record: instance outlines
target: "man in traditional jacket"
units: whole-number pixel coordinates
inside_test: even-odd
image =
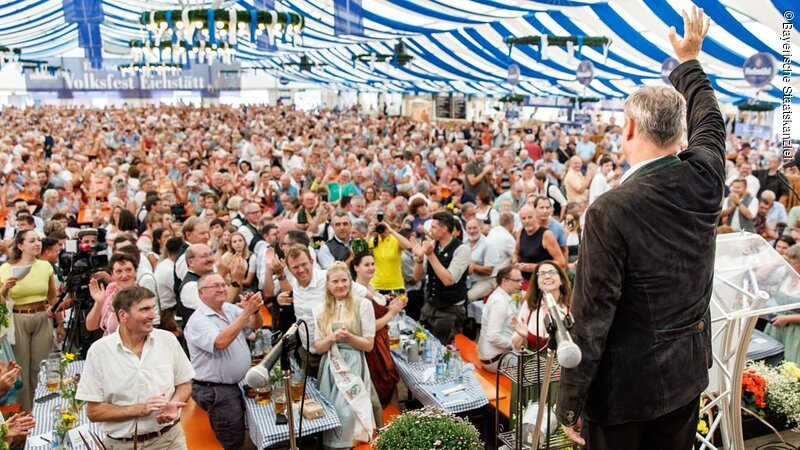
[[[684,39],[678,39],[673,28],[669,36],[680,64],[669,77],[677,90],[665,87],[645,87],[626,100],[623,150],[631,166],[621,181],[621,186],[598,198],[587,210],[572,305],[575,324],[571,332],[584,357],[577,367],[563,370],[558,392],[557,415],[571,439],[594,450],[613,449],[690,450],[696,430],[700,394],[708,384],[708,371],[711,361],[709,302],[715,257],[715,232],[719,219],[724,177],[725,127],[712,86],[696,59],[709,26],[701,11],[693,9],[690,17],[684,12]],[[688,148],[677,155],[684,127],[687,123]]]

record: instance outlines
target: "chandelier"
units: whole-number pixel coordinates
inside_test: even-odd
[[[153,75],[157,76],[170,75],[178,75],[182,70],[182,66],[178,64],[168,63],[159,63],[149,64],[151,63],[140,64],[131,63],[131,64],[118,66],[118,70],[124,75],[129,76],[139,76],[139,75],[147,77]]]
[[[132,61],[137,64],[165,62],[187,66],[192,62],[203,63],[220,62],[224,64],[231,64],[235,54],[235,49],[226,42],[210,45],[203,41],[198,41],[191,46],[184,42],[183,45],[169,42],[160,42],[157,46],[154,42],[134,40],[130,42]]]
[[[280,12],[272,10],[204,9],[186,9],[180,10],[153,11],[141,13],[140,22],[150,34],[157,47],[162,41],[193,46],[198,42],[205,42],[207,47],[225,43],[235,48],[239,38],[249,37],[251,43],[266,33],[273,41],[279,37],[285,42],[294,40],[301,32],[305,23],[303,16],[292,12]]]

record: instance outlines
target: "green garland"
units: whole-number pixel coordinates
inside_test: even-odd
[[[738,107],[739,111],[746,111],[761,112],[772,111],[777,108],[777,104],[772,103],[768,102],[758,101],[753,102],[747,102],[739,104]]]
[[[409,62],[415,57],[406,53],[397,54],[372,54],[368,53],[366,54],[362,54],[354,55],[350,58],[354,61],[358,61],[368,63],[371,61],[373,55],[375,56],[375,62],[383,62],[389,60],[389,61],[393,60],[396,55],[398,65],[403,66]]]
[[[525,101],[525,96],[520,94],[509,94],[499,99],[500,102],[509,103],[521,103]]]
[[[132,64],[121,65],[117,66],[118,70],[121,71],[127,69],[133,69],[135,68],[144,69],[173,68],[182,69],[182,65],[178,64],[170,63],[164,63],[138,64],[130,63]]]
[[[577,103],[579,108],[581,108],[583,104],[588,103],[596,103],[600,101],[602,99],[595,97],[587,97],[579,96],[577,97],[571,97],[569,98],[569,102],[574,105]]]
[[[21,54],[21,49],[17,48],[11,48],[3,46],[0,46],[0,52],[11,52],[18,55]]]
[[[304,17],[294,12],[283,12],[263,10],[257,11],[257,24],[272,25],[272,12],[277,12],[277,24],[286,25],[288,16],[289,21],[289,25],[304,27],[305,23]],[[206,28],[208,19],[208,9],[197,9],[188,11],[188,17],[191,22],[201,22]],[[215,9],[213,13],[215,22],[221,22],[226,23],[229,19],[229,10]],[[249,11],[240,10],[236,11],[237,23],[245,23],[249,25],[251,20]],[[158,23],[166,21],[166,11],[162,10],[154,12],[154,21]],[[182,11],[178,10],[172,10],[171,16],[174,23],[181,20],[182,15]],[[147,26],[150,20],[150,12],[145,12],[140,17],[140,24]]]
[[[506,44],[513,46],[514,45],[537,45],[541,43],[541,36],[530,36],[516,37],[510,36],[505,39]],[[567,42],[572,42],[577,45],[578,43],[578,36],[575,35],[565,36],[548,35],[548,46],[558,46],[563,47],[567,45]],[[603,36],[597,37],[585,36],[583,39],[583,46],[597,47],[602,46],[611,42],[609,38]]]

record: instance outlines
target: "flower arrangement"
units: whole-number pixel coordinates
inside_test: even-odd
[[[708,397],[702,396],[700,402],[699,409],[701,411],[699,415],[697,427],[697,433],[706,436],[710,431],[708,424],[711,422],[710,411],[703,413],[702,412],[703,409],[709,400]]]
[[[800,426],[800,369],[794,362],[785,361],[779,366],[769,366],[762,362],[758,362],[750,364],[747,371],[743,373],[743,392],[745,403],[751,398],[759,409],[758,414],[763,417],[766,410],[784,417],[789,425],[796,427]]]
[[[461,209],[456,207],[453,202],[449,203],[444,207],[449,211],[449,212],[455,216],[460,216],[461,214]]]
[[[76,372],[75,376],[63,378],[61,382],[60,393],[60,397],[67,401],[67,410],[71,412],[77,412],[84,403],[75,399],[80,379],[80,374]]]
[[[743,372],[742,385],[742,395],[745,406],[756,411],[761,417],[765,416],[766,401],[765,400],[766,395],[765,390],[766,386],[766,382],[763,377],[759,375],[756,369],[751,369]]]
[[[377,438],[371,444],[372,448],[378,450],[484,450],[484,445],[481,441],[479,432],[470,422],[437,408],[426,407],[418,410],[407,411],[379,431]]]
[[[423,327],[419,324],[417,324],[414,329],[413,334],[414,339],[420,344],[422,344],[422,342],[428,338],[428,336]]]
[[[63,443],[66,436],[69,431],[74,428],[79,423],[79,419],[78,415],[73,413],[64,411],[60,413],[56,421],[55,428],[59,438],[59,442]]]
[[[59,364],[59,373],[62,379],[65,378],[66,370],[70,363],[74,362],[80,352],[72,353],[67,352],[62,355]]]

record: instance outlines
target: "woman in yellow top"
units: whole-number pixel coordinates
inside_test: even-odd
[[[375,237],[370,240],[370,246],[374,259],[376,271],[371,283],[373,287],[382,294],[405,294],[405,282],[403,278],[401,261],[403,250],[412,248],[408,239],[398,233],[384,221],[380,221],[372,226]]]
[[[51,320],[47,312],[56,299],[56,287],[53,268],[49,262],[37,259],[42,247],[38,233],[32,229],[20,231],[15,238],[13,252],[9,262],[0,266],[0,302],[7,304],[9,300],[13,301],[13,318],[15,327],[13,351],[18,363],[22,368],[23,387],[18,392],[18,400],[22,410],[31,411],[33,396],[38,379],[40,362],[46,359],[53,346],[53,330]],[[29,273],[20,279],[12,277],[12,267],[31,265]],[[59,323],[58,335],[63,336],[63,323]]]

